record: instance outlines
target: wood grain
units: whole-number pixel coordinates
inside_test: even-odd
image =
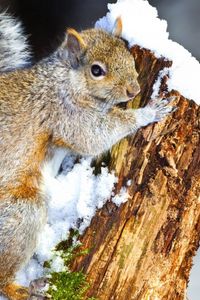
[[[134,136],[128,137],[113,147],[108,164],[109,168],[115,171],[119,178],[115,188],[115,194],[131,180],[131,185],[127,187],[129,195],[129,200],[118,208],[111,201],[107,202],[101,210],[97,212],[89,227],[81,238],[82,249],[90,249],[89,254],[85,256],[77,257],[71,266],[72,270],[82,270],[86,273],[91,286],[86,296],[95,296],[99,299],[106,300],[125,300],[129,299],[144,300],[186,299],[186,290],[193,257],[198,246],[200,237],[200,109],[194,102],[186,99],[177,92],[174,91],[167,95],[176,95],[176,101],[178,110],[159,124],[154,124],[142,129]],[[136,61],[136,66],[139,73],[139,81],[141,88],[141,94],[128,106],[137,107],[140,103],[141,107],[148,102],[152,93],[152,87],[160,71],[172,63],[164,58],[158,59],[149,51],[135,46],[131,51]],[[167,94],[167,76],[162,80],[161,95]]]

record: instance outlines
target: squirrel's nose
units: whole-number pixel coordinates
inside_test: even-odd
[[[126,92],[128,97],[129,98],[133,98],[135,95],[135,93],[129,89],[128,88]]]
[[[140,87],[138,83],[133,84],[135,85],[128,85],[126,89],[126,93],[129,98],[132,98],[136,96],[140,91]]]

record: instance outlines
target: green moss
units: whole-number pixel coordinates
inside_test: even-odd
[[[68,272],[61,272],[57,273],[55,272],[51,274],[50,285],[50,289],[49,287],[48,294],[55,300],[82,300],[84,297],[85,293],[89,287],[89,283],[88,283],[85,275],[81,272],[70,272],[66,271]],[[92,300],[92,298],[88,298],[88,300]]]
[[[57,247],[55,253],[55,258],[60,257],[63,262],[65,267],[62,272],[57,272],[51,271],[52,261],[48,261],[45,266],[48,270],[47,271],[47,275],[49,278],[49,288],[46,295],[50,296],[50,299],[57,300],[80,300],[85,299],[84,295],[90,286],[84,273],[80,271],[78,272],[71,272],[68,267],[73,260],[78,256],[86,255],[89,253],[89,249],[81,250],[79,249],[81,245],[77,243],[73,244],[73,239],[70,234],[70,241],[64,242]],[[87,298],[87,300],[98,300],[92,297],[93,298]],[[73,237],[76,236],[73,232]]]
[[[63,250],[61,251],[69,252],[72,247],[73,250],[77,248],[77,244],[75,247],[74,245],[74,241],[78,240],[78,239],[80,235],[78,231],[78,230],[71,229],[69,233],[69,235],[67,239],[68,240],[65,240],[61,242],[57,245],[56,250],[58,251]]]
[[[127,257],[130,253],[132,248],[132,244],[128,245],[125,245],[123,248],[121,253],[120,254],[119,264],[119,268],[122,269],[124,268],[124,264],[127,259]]]

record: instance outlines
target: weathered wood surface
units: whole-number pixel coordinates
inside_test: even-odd
[[[102,300],[125,300],[130,299],[141,300],[156,300],[163,299],[178,300],[186,299],[186,289],[193,256],[197,248],[200,236],[200,108],[193,102],[187,100],[176,92],[178,110],[170,116],[163,122],[149,126],[141,130],[134,136],[123,140],[112,149],[109,168],[115,171],[120,180],[116,186],[116,193],[131,180],[131,184],[128,188],[129,200],[118,208],[112,202],[108,202],[94,217],[90,226],[81,238],[83,249],[91,249],[87,256],[77,257],[72,266],[72,270],[82,270],[87,274],[91,287],[86,296],[94,296]],[[135,47],[131,50],[135,58],[141,89],[141,94],[133,103],[144,105],[148,102],[152,91],[152,87],[158,75],[159,71],[171,64],[168,60],[157,59],[149,51]],[[162,81],[162,92],[166,89],[165,79]]]

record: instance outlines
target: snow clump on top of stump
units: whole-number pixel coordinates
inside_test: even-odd
[[[119,0],[114,4],[108,4],[109,11],[106,16],[96,22],[96,27],[101,28],[109,32],[111,32],[117,17],[121,17],[123,26],[122,37],[128,41],[130,47],[137,45],[153,51],[156,57],[165,57],[165,58],[173,61],[173,65],[169,70],[168,91],[177,90],[186,98],[194,100],[198,104],[200,104],[200,91],[199,87],[200,73],[200,63],[181,45],[169,39],[169,34],[167,31],[167,21],[159,19],[157,9],[149,4],[148,1],[142,0]]]

